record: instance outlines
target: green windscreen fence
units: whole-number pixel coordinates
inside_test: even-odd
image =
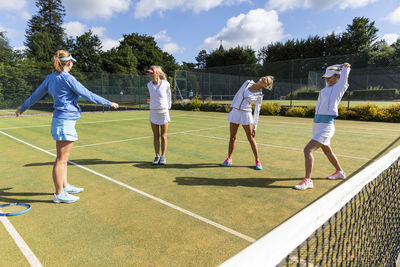
[[[129,108],[144,109],[148,108],[149,99],[149,95],[147,87],[149,80],[148,76],[142,76],[123,74],[101,73],[93,73],[71,72],[72,75],[87,88],[91,91],[111,101],[120,103],[123,106],[129,106]],[[0,66],[0,109],[14,109],[21,105],[43,81],[48,74],[52,73],[52,70],[44,70],[20,68],[5,66]],[[48,94],[36,104],[33,108],[40,109],[45,109],[52,110],[52,99]],[[102,108],[88,103],[82,97],[79,101],[81,106],[85,107],[86,110],[97,109]]]
[[[239,65],[223,67],[217,67],[198,70],[186,71],[176,71],[176,77],[177,87],[181,92],[183,98],[187,98],[190,90],[199,96],[203,100],[222,101],[227,100],[231,100],[236,92],[245,81],[249,79],[256,81],[262,76],[271,75],[275,77],[274,89],[270,92],[265,90],[264,100],[290,100],[295,105],[302,102],[312,100],[316,101],[320,90],[325,87],[325,80],[321,78],[326,68],[331,65],[347,62],[352,64],[352,69],[349,79],[349,89],[343,99],[350,102],[367,101],[373,102],[380,101],[387,101],[395,103],[400,100],[399,88],[400,86],[400,66],[395,66],[379,67],[375,64],[371,63],[369,56],[365,54],[358,55],[350,55],[281,61],[268,63],[263,65],[256,64],[250,65]]]

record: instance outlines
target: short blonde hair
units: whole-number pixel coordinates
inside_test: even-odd
[[[159,76],[161,80],[165,80],[167,79],[166,75],[163,71],[161,66],[154,65],[149,68],[153,69],[154,72],[158,73]]]
[[[60,58],[65,58],[70,56],[71,55],[68,51],[64,50],[57,50],[54,56],[52,57],[52,61],[54,70],[60,73],[64,71],[64,66],[69,62],[67,61],[61,61]]]

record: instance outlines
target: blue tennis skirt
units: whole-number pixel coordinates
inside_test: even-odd
[[[76,120],[72,120],[55,118],[53,116],[51,127],[51,133],[53,137],[54,140],[59,141],[74,141],[78,140],[78,136],[76,131],[75,128]]]

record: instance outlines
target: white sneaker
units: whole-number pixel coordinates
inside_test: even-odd
[[[58,195],[54,194],[53,202],[56,203],[71,203],[75,202],[79,200],[79,197],[72,195],[64,191],[62,193]]]
[[[300,190],[312,189],[313,187],[313,183],[311,179],[309,178],[304,178],[299,184],[293,187],[293,189]]]
[[[166,157],[165,156],[161,156],[160,159],[159,164],[161,165],[165,165],[166,163]]]
[[[80,193],[84,191],[84,188],[74,187],[76,186],[68,184],[65,188],[64,186],[64,191],[68,193],[73,194]]]
[[[332,180],[342,179],[343,181],[346,177],[345,172],[343,171],[336,171],[336,172],[327,177],[327,179]]]

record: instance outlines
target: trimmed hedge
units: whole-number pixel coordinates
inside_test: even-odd
[[[380,107],[377,105],[367,104],[369,105],[361,105],[352,107],[348,109],[340,104],[338,108],[339,114],[338,119],[351,120],[373,121],[392,122],[400,122],[400,104],[392,105],[388,107]],[[289,107],[280,105],[276,103],[263,103],[260,110],[260,115],[271,115],[275,116],[279,115],[283,116],[300,117],[306,117],[310,118],[314,117],[315,111],[315,106],[306,107],[306,106]],[[187,101],[181,102],[176,102],[172,105],[172,109],[179,110],[207,111],[220,112],[229,112],[230,106],[229,104],[223,104],[208,102],[204,103],[196,100],[191,102]]]
[[[351,99],[356,100],[391,100],[396,98],[397,96],[397,89],[384,89],[382,90],[357,90],[351,91]]]

